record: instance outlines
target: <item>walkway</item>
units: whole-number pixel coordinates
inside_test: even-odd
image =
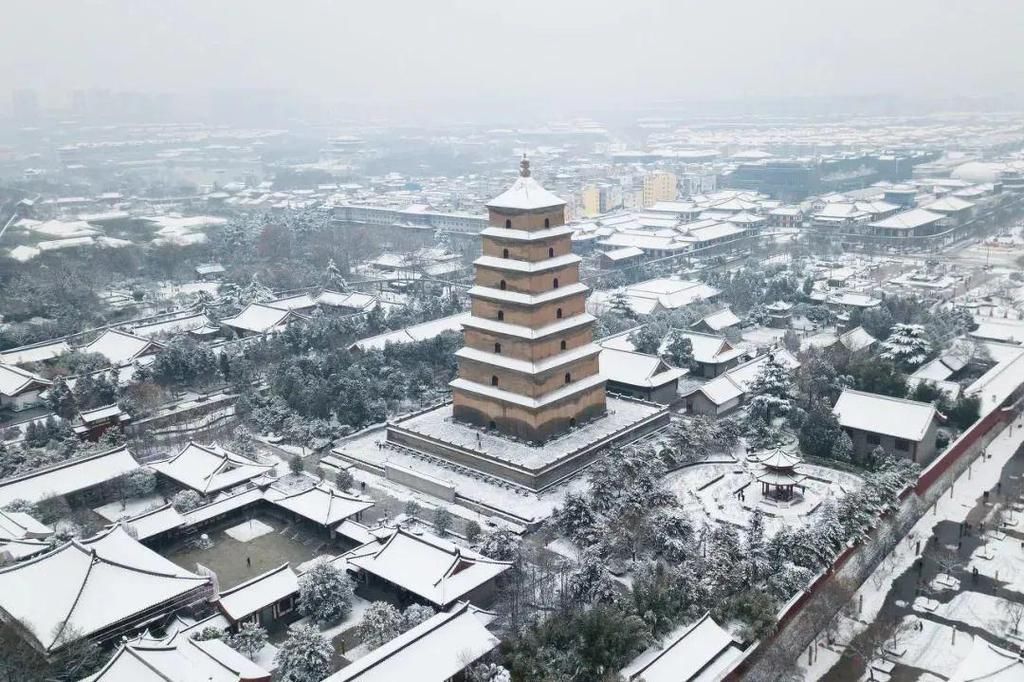
[[[1024,458],[1018,455],[1024,443],[1024,422],[1019,420],[994,439],[987,449],[985,457],[979,457],[897,545],[852,597],[848,615],[837,615],[840,642],[850,643],[844,656],[840,645],[826,646],[820,636],[813,664],[808,665],[809,652],[805,652],[799,663],[806,679],[839,682],[859,680],[866,670],[866,662],[853,652],[867,650],[883,630],[889,630],[909,616],[923,619],[921,637],[936,637],[936,627],[950,622],[942,616],[913,608],[915,598],[922,594],[940,573],[958,573],[963,589],[978,593],[1023,599],[1023,595],[1005,590],[1005,583],[1013,577],[1004,575],[1000,583],[982,573],[976,583],[965,569],[981,542],[978,531],[979,524],[992,514],[995,506],[1016,503],[1020,491],[1010,482],[1019,481],[1024,468]],[[914,679],[911,669],[894,657],[893,679]],[[927,593],[941,606],[952,601],[961,590],[946,590],[935,594]],[[961,538],[962,523],[970,523],[971,529]],[[994,643],[1007,647],[1007,642],[994,637]],[[907,633],[903,639],[911,639],[914,633]],[[970,641],[965,632],[960,639]],[[915,564],[921,554],[925,560]],[[937,628],[950,633],[952,628]]]

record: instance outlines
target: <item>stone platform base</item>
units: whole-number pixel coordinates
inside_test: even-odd
[[[455,421],[450,403],[388,423],[386,437],[389,447],[403,448],[508,481],[533,491],[541,491],[571,476],[595,459],[603,449],[631,442],[667,424],[670,420],[667,408],[638,400],[608,396],[606,414],[539,446],[508,438],[478,427]]]

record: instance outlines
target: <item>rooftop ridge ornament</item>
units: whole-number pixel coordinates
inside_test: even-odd
[[[520,176],[525,178],[530,177],[531,173],[530,168],[530,163],[525,153],[524,153],[520,163]]]

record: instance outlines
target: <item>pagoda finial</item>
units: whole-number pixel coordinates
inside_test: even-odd
[[[525,178],[526,177],[530,177],[531,173],[530,168],[530,164],[525,152],[520,163],[520,176]]]

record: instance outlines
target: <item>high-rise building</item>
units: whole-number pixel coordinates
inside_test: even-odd
[[[588,288],[579,280],[580,257],[571,253],[571,229],[565,226],[563,200],[543,188],[530,174],[529,161],[522,159],[520,176],[512,187],[488,203],[489,226],[482,231],[482,256],[475,261],[475,285],[470,289],[471,317],[464,322],[465,346],[457,352],[459,375],[452,383],[454,418],[530,442],[542,442],[606,412],[605,382],[599,372],[599,346],[593,343],[594,317],[584,310]]]
[[[656,171],[645,176],[643,182],[643,202],[645,208],[662,201],[675,201],[678,196],[678,182],[675,174],[665,171]]]

